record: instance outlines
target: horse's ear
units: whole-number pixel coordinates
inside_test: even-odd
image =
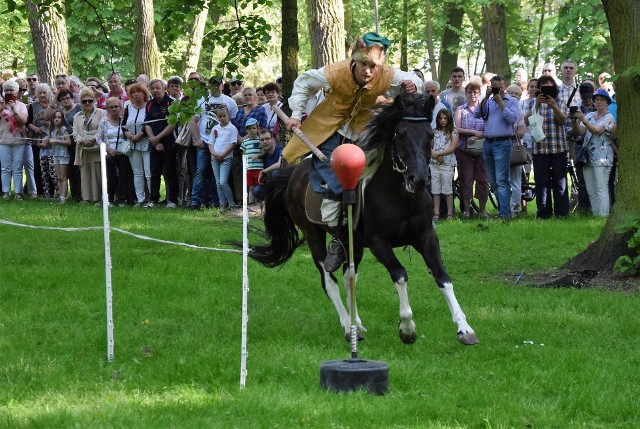
[[[405,109],[405,93],[403,90],[401,93],[397,95],[394,99],[394,103],[393,104],[396,110],[400,111],[404,111]]]
[[[435,97],[433,97],[430,93],[425,102],[424,109],[425,113],[425,117],[429,119],[431,121],[433,117],[433,110],[436,104]]]

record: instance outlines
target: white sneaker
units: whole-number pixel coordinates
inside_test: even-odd
[[[23,196],[19,193],[14,195],[14,199],[17,201],[21,201],[23,200]]]
[[[169,209],[173,209],[177,208],[177,205],[175,203],[171,202],[167,202],[166,207]]]
[[[8,192],[7,193],[3,193],[2,199],[3,198],[5,200],[9,200],[10,196]]]
[[[150,201],[151,202],[148,202],[142,207],[146,208],[151,209],[149,208],[154,208],[155,204],[154,203]]]

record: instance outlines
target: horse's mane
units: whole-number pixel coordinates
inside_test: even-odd
[[[428,121],[432,121],[432,111],[427,106],[427,102],[431,95],[402,93],[391,103],[377,106],[373,117],[366,125],[360,140],[359,145],[366,154],[366,165],[362,175],[362,179],[366,180],[372,176],[382,162],[384,155],[384,150],[387,144],[392,141],[395,131],[396,126],[401,119],[406,117],[417,118],[426,118]]]

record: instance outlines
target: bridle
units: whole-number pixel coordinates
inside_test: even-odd
[[[396,142],[397,133],[394,132],[394,135],[392,140],[391,153],[393,169],[400,173],[404,173],[408,170],[406,164],[402,158],[398,153],[397,140]],[[427,117],[402,117],[400,121],[417,122],[428,121]]]

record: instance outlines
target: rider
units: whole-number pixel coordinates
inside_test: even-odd
[[[371,109],[379,100],[380,96],[391,97],[398,94],[403,87],[407,93],[422,92],[422,81],[413,73],[399,71],[385,64],[387,50],[390,44],[388,39],[371,31],[356,40],[350,59],[331,64],[319,69],[309,70],[298,75],[289,102],[293,114],[286,124],[288,129],[294,126],[300,126],[301,131],[314,143],[327,158],[324,162],[313,155],[309,178],[314,191],[323,194],[321,209],[322,219],[330,228],[332,239],[323,267],[328,273],[336,270],[346,261],[346,249],[340,240],[342,227],[338,225],[341,211],[342,188],[331,168],[330,161],[332,151],[342,143],[356,142],[365,125],[372,116]],[[283,157],[288,163],[292,163],[309,154],[310,150],[295,135],[283,149]],[[326,93],[325,100],[316,106],[301,126],[301,119],[309,99],[321,89]]]

